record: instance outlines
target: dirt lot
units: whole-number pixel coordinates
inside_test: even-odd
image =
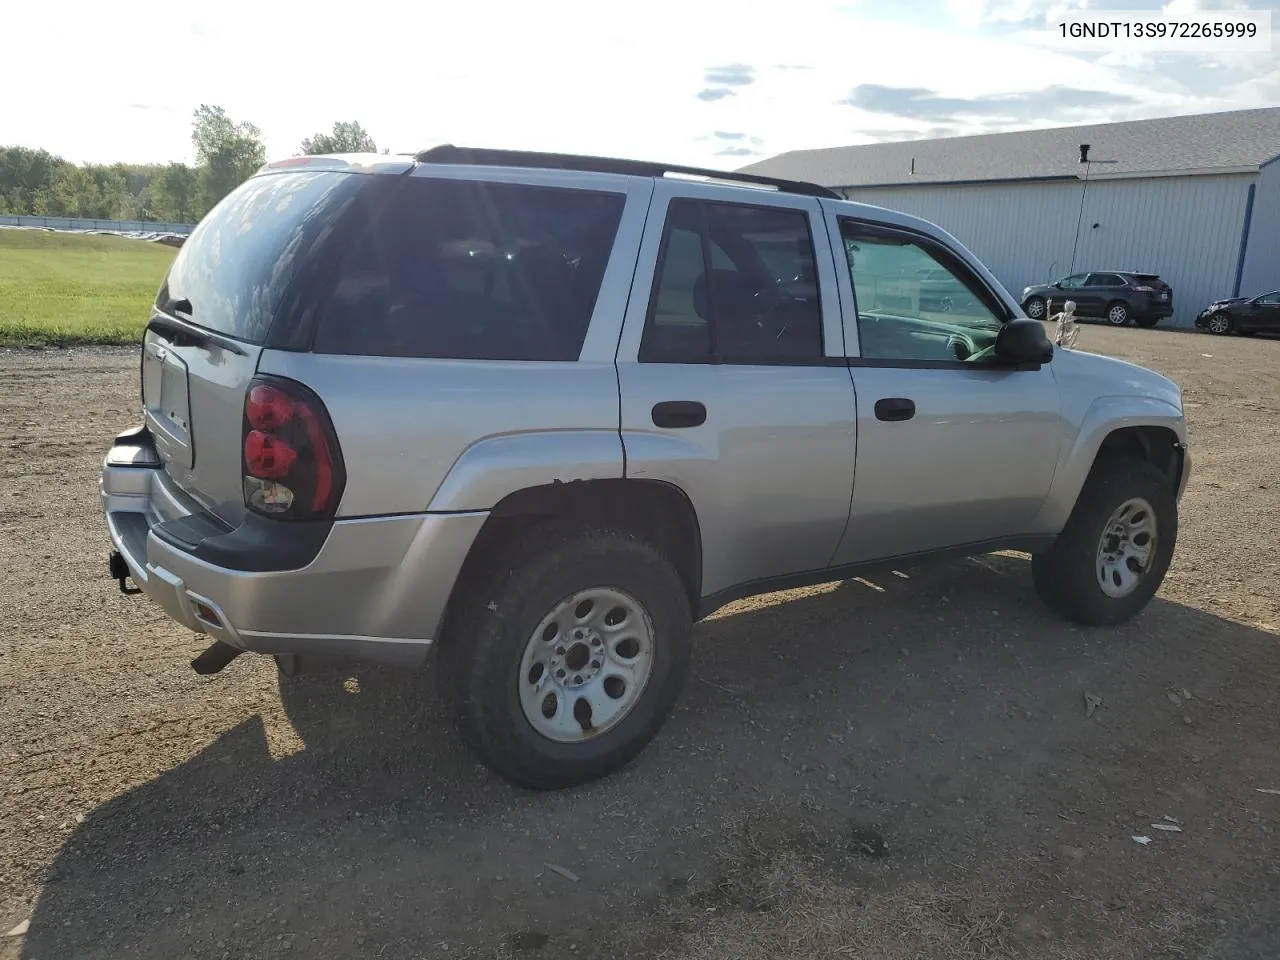
[[[0,564],[0,933],[29,918],[28,933],[0,939],[0,958],[533,957],[1037,957],[1275,958],[1280,950],[1280,794],[1280,748],[1277,732],[1280,607],[1280,342],[1086,327],[1080,346],[1149,363],[1185,386],[1195,466],[1174,566],[1158,599],[1137,621],[1117,630],[1082,631],[1060,623],[1037,603],[1024,556],[998,555],[742,602],[700,627],[696,671],[679,711],[643,757],[619,776],[575,791],[539,796],[511,789],[476,767],[443,723],[426,678],[358,668],[282,682],[266,658],[243,657],[216,678],[197,678],[187,664],[201,644],[141,599],[121,596],[104,576],[106,548],[94,481],[108,438],[135,418],[138,359],[129,349],[0,353]],[[1086,718],[1084,693],[1103,698]],[[1181,833],[1151,828],[1175,817]]]

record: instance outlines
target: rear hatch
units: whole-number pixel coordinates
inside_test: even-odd
[[[241,453],[244,396],[265,343],[280,337],[306,275],[316,268],[314,255],[330,234],[335,221],[373,177],[333,170],[301,169],[252,177],[220,202],[200,223],[182,247],[160,289],[143,342],[142,395],[145,417],[169,477],[193,500],[230,525],[237,525],[245,513]]]
[[[1167,303],[1171,305],[1173,296],[1172,288],[1157,275],[1151,274],[1135,274],[1134,278],[1139,286],[1151,287],[1152,293],[1151,299],[1162,304]]]

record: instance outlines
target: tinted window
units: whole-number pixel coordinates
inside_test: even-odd
[[[624,205],[622,194],[488,182],[406,178],[386,205],[355,233],[320,311],[314,351],[328,353],[465,359],[576,360],[585,338]]]
[[[808,214],[798,210],[674,199],[669,208],[656,281],[640,351],[641,361],[684,363],[715,362],[745,363],[811,360],[823,356],[821,315]]]
[[[1116,287],[1124,285],[1124,281],[1117,275],[1105,273],[1095,273],[1090,274],[1085,286],[1092,287]]]
[[[238,339],[258,343],[262,342],[288,288],[310,251],[327,237],[337,216],[372,178],[329,171],[263,175],[249,180],[221,201],[197,226],[178,253],[157,298],[157,306],[169,311],[177,301],[189,301],[192,322]]]
[[[987,357],[1001,326],[1000,317],[980,294],[981,286],[958,262],[931,244],[889,231],[862,228],[853,222],[843,222],[842,227],[856,303],[861,356],[868,358],[892,360],[980,360]]]
[[[1084,274],[1069,276],[1059,282],[1059,286],[1065,289],[1075,289],[1081,287],[1084,283],[1086,275]]]

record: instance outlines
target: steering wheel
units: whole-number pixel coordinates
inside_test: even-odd
[[[982,362],[991,359],[995,353],[995,346],[994,343],[966,358],[967,362]]]
[[[964,361],[971,360],[978,351],[975,343],[969,338],[960,334],[952,334],[947,340],[947,349],[957,360]]]
[[[791,321],[789,314],[793,299],[777,288],[756,291],[752,296],[755,305],[756,325],[761,332],[769,335],[775,340],[781,339],[788,329]]]

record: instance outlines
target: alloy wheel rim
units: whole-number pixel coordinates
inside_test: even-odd
[[[1038,300],[1034,300],[1027,305],[1027,314],[1033,319],[1038,319],[1044,314],[1044,304]]]
[[[1147,576],[1155,559],[1158,540],[1158,531],[1155,512],[1150,503],[1142,498],[1131,498],[1120,505],[1109,518],[1100,538],[1095,563],[1095,568],[1099,585],[1107,596],[1117,599],[1127,596],[1134,592]]]
[[[1127,319],[1127,312],[1123,307],[1117,306],[1113,306],[1108,313],[1108,318],[1111,323],[1117,325],[1122,325]]]
[[[528,722],[539,735],[558,743],[579,743],[601,736],[622,721],[638,703],[652,672],[654,657],[654,626],[639,601],[623,590],[599,587],[581,591],[561,601],[543,618],[526,643],[517,682],[521,708]]]
[[[1222,333],[1226,332],[1228,325],[1227,318],[1219,314],[1214,314],[1209,321],[1209,329],[1215,333]]]

